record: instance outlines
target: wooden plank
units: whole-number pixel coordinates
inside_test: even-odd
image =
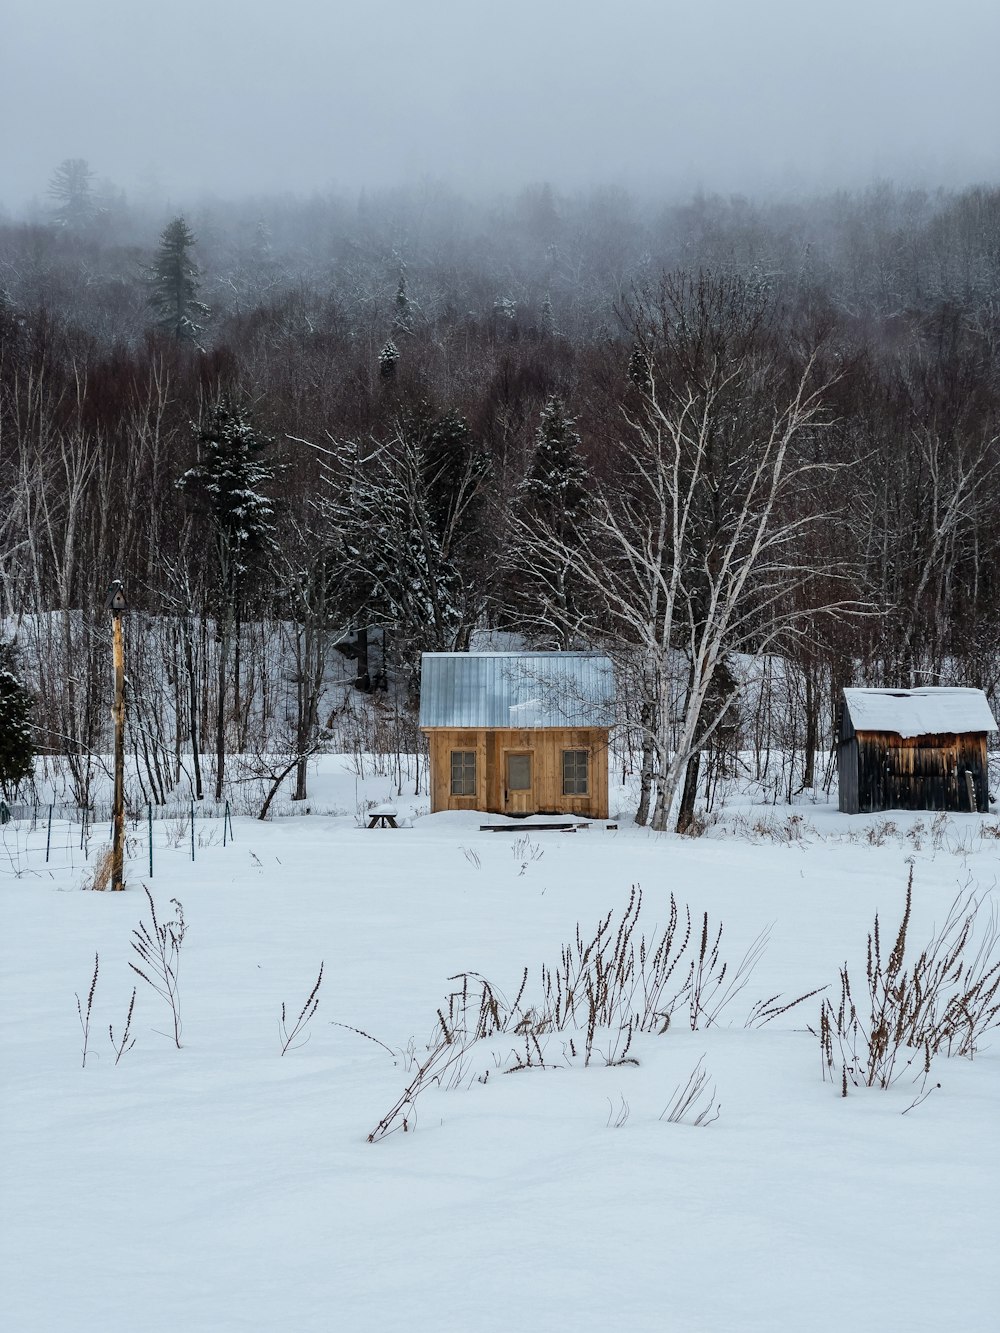
[[[589,823],[566,822],[524,823],[526,824],[513,823],[500,825],[496,824],[479,825],[480,831],[489,831],[498,832],[502,831],[513,832],[553,831],[572,832],[590,827]]]

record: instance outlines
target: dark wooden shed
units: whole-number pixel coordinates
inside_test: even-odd
[[[839,809],[848,814],[897,809],[985,812],[988,808],[987,734],[998,729],[983,691],[969,688],[926,687],[906,690],[850,688],[843,691],[838,732]]]
[[[608,814],[608,744],[614,717],[615,681],[612,664],[606,656],[593,653],[550,652],[546,653],[425,653],[422,657],[420,724],[429,739],[431,812],[460,809],[486,811],[516,816],[543,813],[607,818]]]

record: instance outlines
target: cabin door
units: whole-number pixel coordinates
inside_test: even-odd
[[[534,775],[533,752],[509,752],[505,753],[505,771],[504,812],[511,815],[524,815],[534,813],[536,805],[533,783]]]

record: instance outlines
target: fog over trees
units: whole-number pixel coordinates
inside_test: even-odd
[[[619,737],[643,785],[643,815],[664,826],[671,797],[731,755],[751,743],[796,750],[795,786],[817,779],[842,685],[972,684],[1000,697],[1000,189],[918,190],[890,185],[768,202],[703,193],[660,204],[613,187],[567,192],[542,183],[485,202],[432,182],[405,188],[157,208],[130,203],[81,158],[52,164],[51,189],[30,217],[0,222],[0,619],[34,693],[38,748],[66,755],[81,802],[109,729],[104,588],[121,577],[129,593],[130,747],[141,766],[144,799],[158,800],[180,780],[223,793],[226,754],[254,751],[303,759],[323,739],[332,719],[322,681],[339,643],[351,653],[363,692],[389,681],[413,701],[421,649],[466,649],[477,630],[502,631],[543,647],[599,646],[613,652],[627,682]],[[776,661],[783,688],[764,688]]]

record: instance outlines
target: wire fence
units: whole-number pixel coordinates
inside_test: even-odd
[[[95,851],[99,861],[115,839],[110,806],[85,808],[71,803],[23,803],[0,801],[0,877],[48,874],[62,870],[86,869]],[[126,821],[125,855],[134,868],[153,878],[155,847],[181,849],[194,861],[198,850],[220,842],[224,848],[235,840],[229,801],[217,804],[186,801],[128,811]]]
[[[11,802],[0,800],[0,824],[11,822],[30,823],[33,828],[49,820],[98,826],[103,823],[111,823],[113,816],[111,802],[97,803],[85,808],[71,803]],[[126,810],[126,820],[134,825],[150,818],[157,820],[187,820],[193,813],[197,819],[227,819],[230,815],[230,805],[228,801],[218,803],[202,801],[193,803],[189,800],[158,805],[148,804]]]

